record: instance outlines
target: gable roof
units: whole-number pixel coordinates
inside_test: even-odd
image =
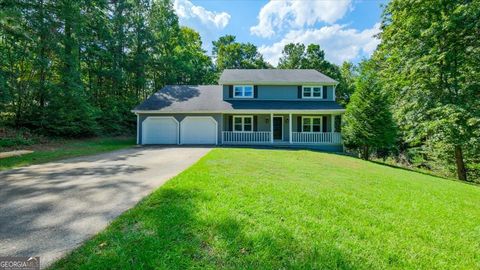
[[[338,82],[331,78],[313,69],[225,69],[221,75],[219,81],[220,84],[238,84],[242,83],[259,84],[268,84],[279,85],[277,84],[290,85],[319,83],[328,84],[337,84]]]
[[[175,113],[198,112],[231,112],[244,110],[249,111],[292,111],[303,110],[307,111],[318,110],[343,110],[344,108],[334,101],[322,101],[290,100],[283,101],[277,100],[223,100],[223,87],[220,85],[178,85],[174,86],[170,85],[165,87],[151,96],[146,100],[137,106],[133,111],[138,112],[154,111],[161,113]]]

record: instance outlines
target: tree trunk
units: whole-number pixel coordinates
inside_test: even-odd
[[[369,160],[369,146],[367,145],[366,144],[363,148],[362,154],[362,158],[365,160]]]
[[[457,171],[458,179],[460,180],[467,181],[466,169],[465,166],[464,162],[463,153],[461,146],[457,145],[455,147],[455,156]]]

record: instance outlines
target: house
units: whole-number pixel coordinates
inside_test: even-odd
[[[137,144],[179,144],[246,145],[276,145],[309,147],[330,151],[343,151],[340,129],[341,116],[346,110],[335,101],[335,88],[338,82],[315,70],[246,69],[242,70],[232,69],[223,72],[219,80],[219,85],[176,85],[167,86],[151,96],[132,111],[137,115]]]

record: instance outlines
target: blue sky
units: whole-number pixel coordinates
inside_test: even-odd
[[[202,37],[204,48],[210,52],[212,41],[225,34],[234,34],[239,42],[250,42],[256,45],[264,56],[271,64],[276,65],[284,45],[291,42],[312,43],[319,44],[325,51],[327,59],[338,64],[347,61],[357,62],[363,58],[369,57],[379,42],[374,36],[378,31],[382,5],[386,4],[386,0],[275,0],[271,1],[263,0],[173,0],[175,9],[180,20],[180,24],[188,26],[198,31]]]

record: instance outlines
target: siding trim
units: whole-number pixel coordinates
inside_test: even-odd
[[[224,85],[245,84],[267,85],[281,86],[283,85],[288,86],[292,86],[299,85],[299,84],[308,86],[309,85],[313,86],[314,85],[320,85],[318,84],[332,86],[338,85],[338,82],[332,83],[334,82],[315,81],[317,82],[299,82],[301,81],[295,82],[265,82],[245,81],[218,81],[219,85]]]
[[[267,109],[263,110],[229,110],[207,111],[172,111],[150,110],[144,110],[146,111],[138,110],[134,110],[130,112],[141,114],[243,114],[247,113],[268,114],[272,113],[283,114],[293,113],[296,114],[317,114],[321,113],[326,114],[341,114],[345,112],[345,109],[329,109],[307,110],[270,110]]]

